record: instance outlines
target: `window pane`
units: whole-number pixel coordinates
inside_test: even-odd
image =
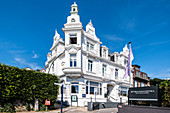
[[[78,90],[78,86],[76,85],[72,85],[71,88],[71,93],[78,93],[79,91]]]
[[[74,66],[73,65],[73,63],[70,59],[70,67]]]
[[[102,95],[102,88],[100,88],[100,95]]]
[[[74,37],[70,37],[70,44],[77,44],[77,37],[72,38]]]
[[[99,83],[90,81],[90,87],[92,85],[93,86],[97,86],[98,88]]]
[[[87,80],[86,85],[88,85],[88,81]]]
[[[86,94],[88,94],[88,86],[86,86]]]
[[[76,58],[74,61],[74,67],[76,67]]]
[[[87,43],[87,51],[89,51],[89,43]]]
[[[94,94],[94,87],[90,87],[90,94]]]
[[[70,58],[76,58],[76,54],[70,54]]]

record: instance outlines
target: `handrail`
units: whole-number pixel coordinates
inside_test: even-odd
[[[109,95],[109,100],[111,98],[117,101],[119,99],[116,99]]]

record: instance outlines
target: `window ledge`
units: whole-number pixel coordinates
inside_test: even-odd
[[[88,73],[95,74],[97,74],[91,71],[86,71]]]

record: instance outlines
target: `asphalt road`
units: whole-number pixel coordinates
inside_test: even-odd
[[[118,111],[118,109],[116,108],[109,108],[97,110],[91,111],[87,111],[87,108],[83,107],[67,107],[69,108],[64,108],[63,111],[63,113],[117,113]],[[29,111],[25,112],[17,112],[20,113],[60,113],[60,109],[51,111],[45,112],[47,111],[40,112],[36,112],[34,111],[28,112]]]

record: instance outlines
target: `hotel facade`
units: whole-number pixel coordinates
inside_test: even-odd
[[[78,106],[86,106],[88,102],[92,101],[95,102],[118,102],[123,101],[121,102],[127,103],[128,99],[127,96],[129,87],[132,87],[132,76],[124,78],[123,77],[125,73],[126,67],[128,60],[128,56],[129,50],[126,45],[120,53],[116,52],[109,54],[108,51],[109,49],[105,46],[102,45],[102,43],[95,33],[95,29],[91,21],[86,25],[86,30],[84,30],[78,14],[78,7],[75,2],[71,7],[70,16],[67,17],[67,22],[62,29],[65,35],[65,41],[61,38],[57,31],[55,31],[55,35],[53,40],[53,44],[50,50],[52,51],[47,54],[47,60],[45,64],[46,69],[46,73],[50,73],[55,75],[59,77],[61,83],[64,83],[64,101],[67,101],[69,105],[77,106],[77,102],[71,102],[72,95],[77,96],[78,100]],[[61,98],[61,94],[59,94],[58,97],[59,101]]]

